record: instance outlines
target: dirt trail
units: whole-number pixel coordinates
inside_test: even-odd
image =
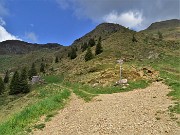
[[[167,111],[169,106],[173,103],[166,95],[169,93],[170,89],[165,85],[159,82],[157,82],[144,89],[138,89],[133,91],[113,94],[108,94],[102,95],[95,97],[93,101],[86,103],[83,100],[79,99],[74,95],[72,95],[71,100],[67,106],[67,107],[60,111],[51,121],[46,123],[46,127],[42,130],[33,131],[35,135],[108,135],[169,135],[180,135],[180,129],[175,121],[171,120],[169,115]]]

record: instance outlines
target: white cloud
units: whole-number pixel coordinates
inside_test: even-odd
[[[118,21],[120,17],[125,18],[126,22],[121,19],[123,24],[121,24],[129,27],[135,27],[134,29],[138,30],[142,29],[147,28],[150,24],[159,20],[165,20],[170,19],[179,18],[179,0],[56,0],[57,3],[61,9],[64,9],[72,11],[74,15],[78,18],[84,18],[89,19],[96,23],[103,23],[105,16],[107,20],[113,16],[117,22],[121,22],[119,21]],[[141,12],[135,12],[129,13],[131,12],[124,13],[124,11],[133,11],[136,10],[141,11],[143,12],[143,16],[146,19],[140,18],[141,16]],[[127,20],[131,20],[135,21],[135,22],[134,26]],[[141,19],[143,19],[141,23],[141,26],[137,25],[138,23],[140,24]],[[118,12],[114,15],[112,11]],[[124,25],[127,24],[129,25]]]
[[[22,40],[17,37],[13,35],[8,32],[7,31],[4,27],[0,25],[0,42],[7,40]]]
[[[38,39],[37,35],[33,32],[27,32],[29,33],[25,33],[25,38],[33,42],[37,42],[38,40]]]
[[[110,13],[109,14],[104,16],[103,19],[106,22],[112,23],[116,23],[122,25],[126,27],[134,28],[140,26],[143,20],[143,16],[141,12],[137,11],[130,11],[119,14],[115,11],[114,11]]]
[[[2,26],[6,25],[6,23],[0,16],[0,25]]]

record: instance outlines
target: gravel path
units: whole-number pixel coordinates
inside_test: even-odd
[[[72,94],[71,100],[67,106],[67,107],[59,111],[59,114],[54,117],[51,121],[46,123],[46,127],[42,130],[33,131],[35,135],[180,135],[180,130],[178,127],[176,122],[170,119],[170,117],[167,111],[169,106],[173,103],[166,95],[169,93],[170,89],[165,85],[159,82],[157,82],[144,89],[138,89],[133,91],[113,94],[107,94],[96,97],[91,102],[87,103],[73,95]]]

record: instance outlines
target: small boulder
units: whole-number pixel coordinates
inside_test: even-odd
[[[119,81],[119,83],[124,84],[125,84],[129,81],[127,79],[123,79]]]

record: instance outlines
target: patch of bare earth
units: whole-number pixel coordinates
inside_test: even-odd
[[[113,94],[108,94],[102,95],[95,97],[93,101],[86,103],[83,100],[79,99],[74,95],[71,98],[71,100],[67,106],[67,107],[60,111],[51,121],[46,123],[46,127],[42,131],[40,130],[34,131],[33,134],[38,135],[108,135],[106,134],[113,135],[180,135],[180,130],[176,122],[171,119],[168,113],[168,108],[173,102],[170,98],[166,96],[170,90],[167,86],[159,82],[157,82],[144,89],[138,89],[133,91]]]

